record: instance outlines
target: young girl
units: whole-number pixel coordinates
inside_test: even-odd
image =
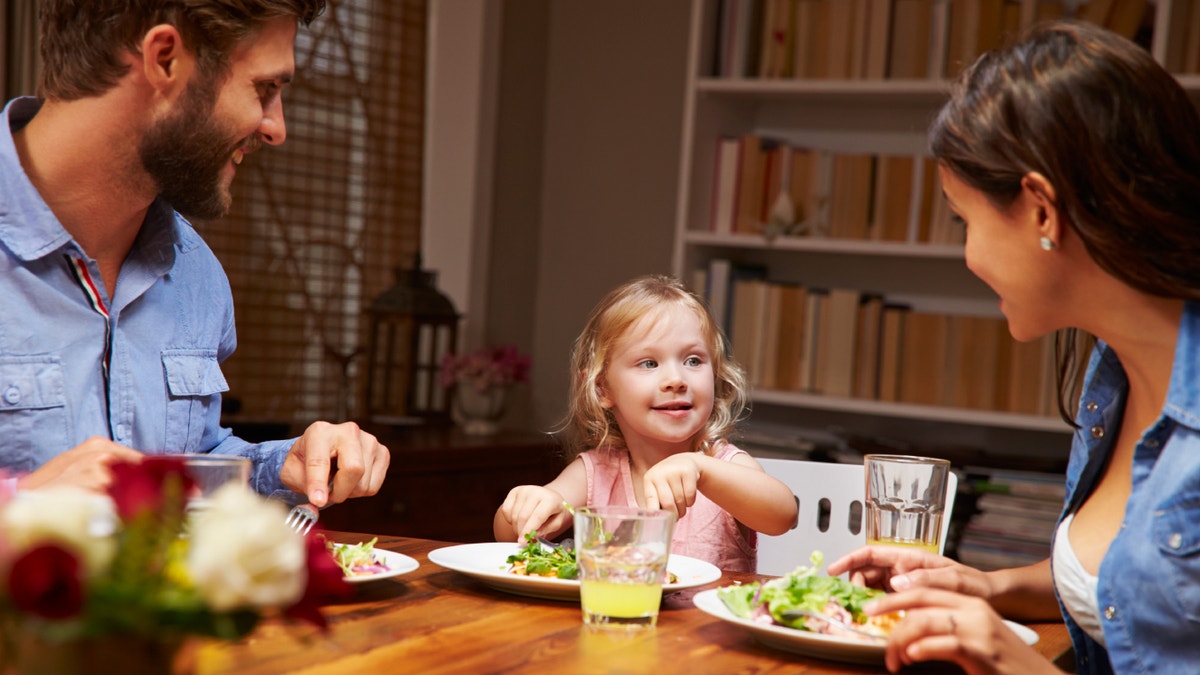
[[[756,532],[781,535],[796,523],[796,501],[785,484],[767,475],[752,457],[726,440],[745,405],[745,377],[739,366],[727,358],[724,338],[702,301],[671,277],[647,276],[630,281],[609,293],[595,308],[574,347],[569,411],[563,427],[567,451],[579,455],[547,486],[524,485],[513,488],[495,515],[494,532],[498,540],[520,541],[530,530],[554,538],[572,525],[570,507],[616,504],[668,510],[677,515],[671,552],[708,561],[725,570],[756,571]]]

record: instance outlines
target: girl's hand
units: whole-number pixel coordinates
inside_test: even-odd
[[[683,517],[689,507],[694,504],[701,473],[700,466],[693,453],[679,453],[665,458],[646,471],[643,482],[646,508],[651,510],[661,508],[674,513],[677,520]]]
[[[512,488],[498,511],[499,518],[513,529],[516,543],[524,543],[524,535],[529,532],[535,530],[543,537],[552,538],[566,530],[573,523],[573,517],[564,506],[564,497],[550,488],[534,485],[525,485]]]
[[[870,616],[903,610],[906,615],[891,631],[885,657],[887,668],[891,673],[914,663],[933,660],[954,662],[971,675],[1024,675],[1061,672],[1029,646],[1005,624],[999,615],[982,599],[939,589],[919,588],[913,590],[889,594],[867,604],[863,610]]]
[[[829,564],[826,569],[828,575],[837,576],[849,571],[851,581],[857,584],[892,591],[902,591],[918,587],[937,588],[987,599],[994,595],[995,590],[988,576],[982,572],[949,559],[920,549],[898,546],[877,545],[860,548]]]

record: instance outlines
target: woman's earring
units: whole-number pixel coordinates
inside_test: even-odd
[[[1042,236],[1040,239],[1040,245],[1043,251],[1051,251],[1055,249],[1055,243],[1047,236]]]

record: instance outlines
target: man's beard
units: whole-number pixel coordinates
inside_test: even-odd
[[[226,215],[231,205],[231,198],[227,186],[222,185],[221,174],[237,146],[213,119],[215,95],[211,83],[196,82],[189,86],[177,108],[147,131],[139,146],[142,164],[154,182],[160,196],[186,217],[203,221],[214,220]]]

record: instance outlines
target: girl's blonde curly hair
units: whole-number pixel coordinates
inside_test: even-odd
[[[584,328],[574,345],[571,360],[571,378],[568,411],[557,432],[568,455],[572,457],[590,449],[605,446],[623,448],[625,441],[612,413],[602,405],[600,395],[614,345],[630,328],[647,315],[673,305],[692,310],[700,320],[703,334],[711,355],[714,378],[714,401],[709,420],[696,436],[694,448],[710,454],[715,445],[728,439],[747,405],[745,372],[729,355],[725,337],[704,301],[673,277],[662,275],[647,275],[629,281],[608,293],[592,311]]]

